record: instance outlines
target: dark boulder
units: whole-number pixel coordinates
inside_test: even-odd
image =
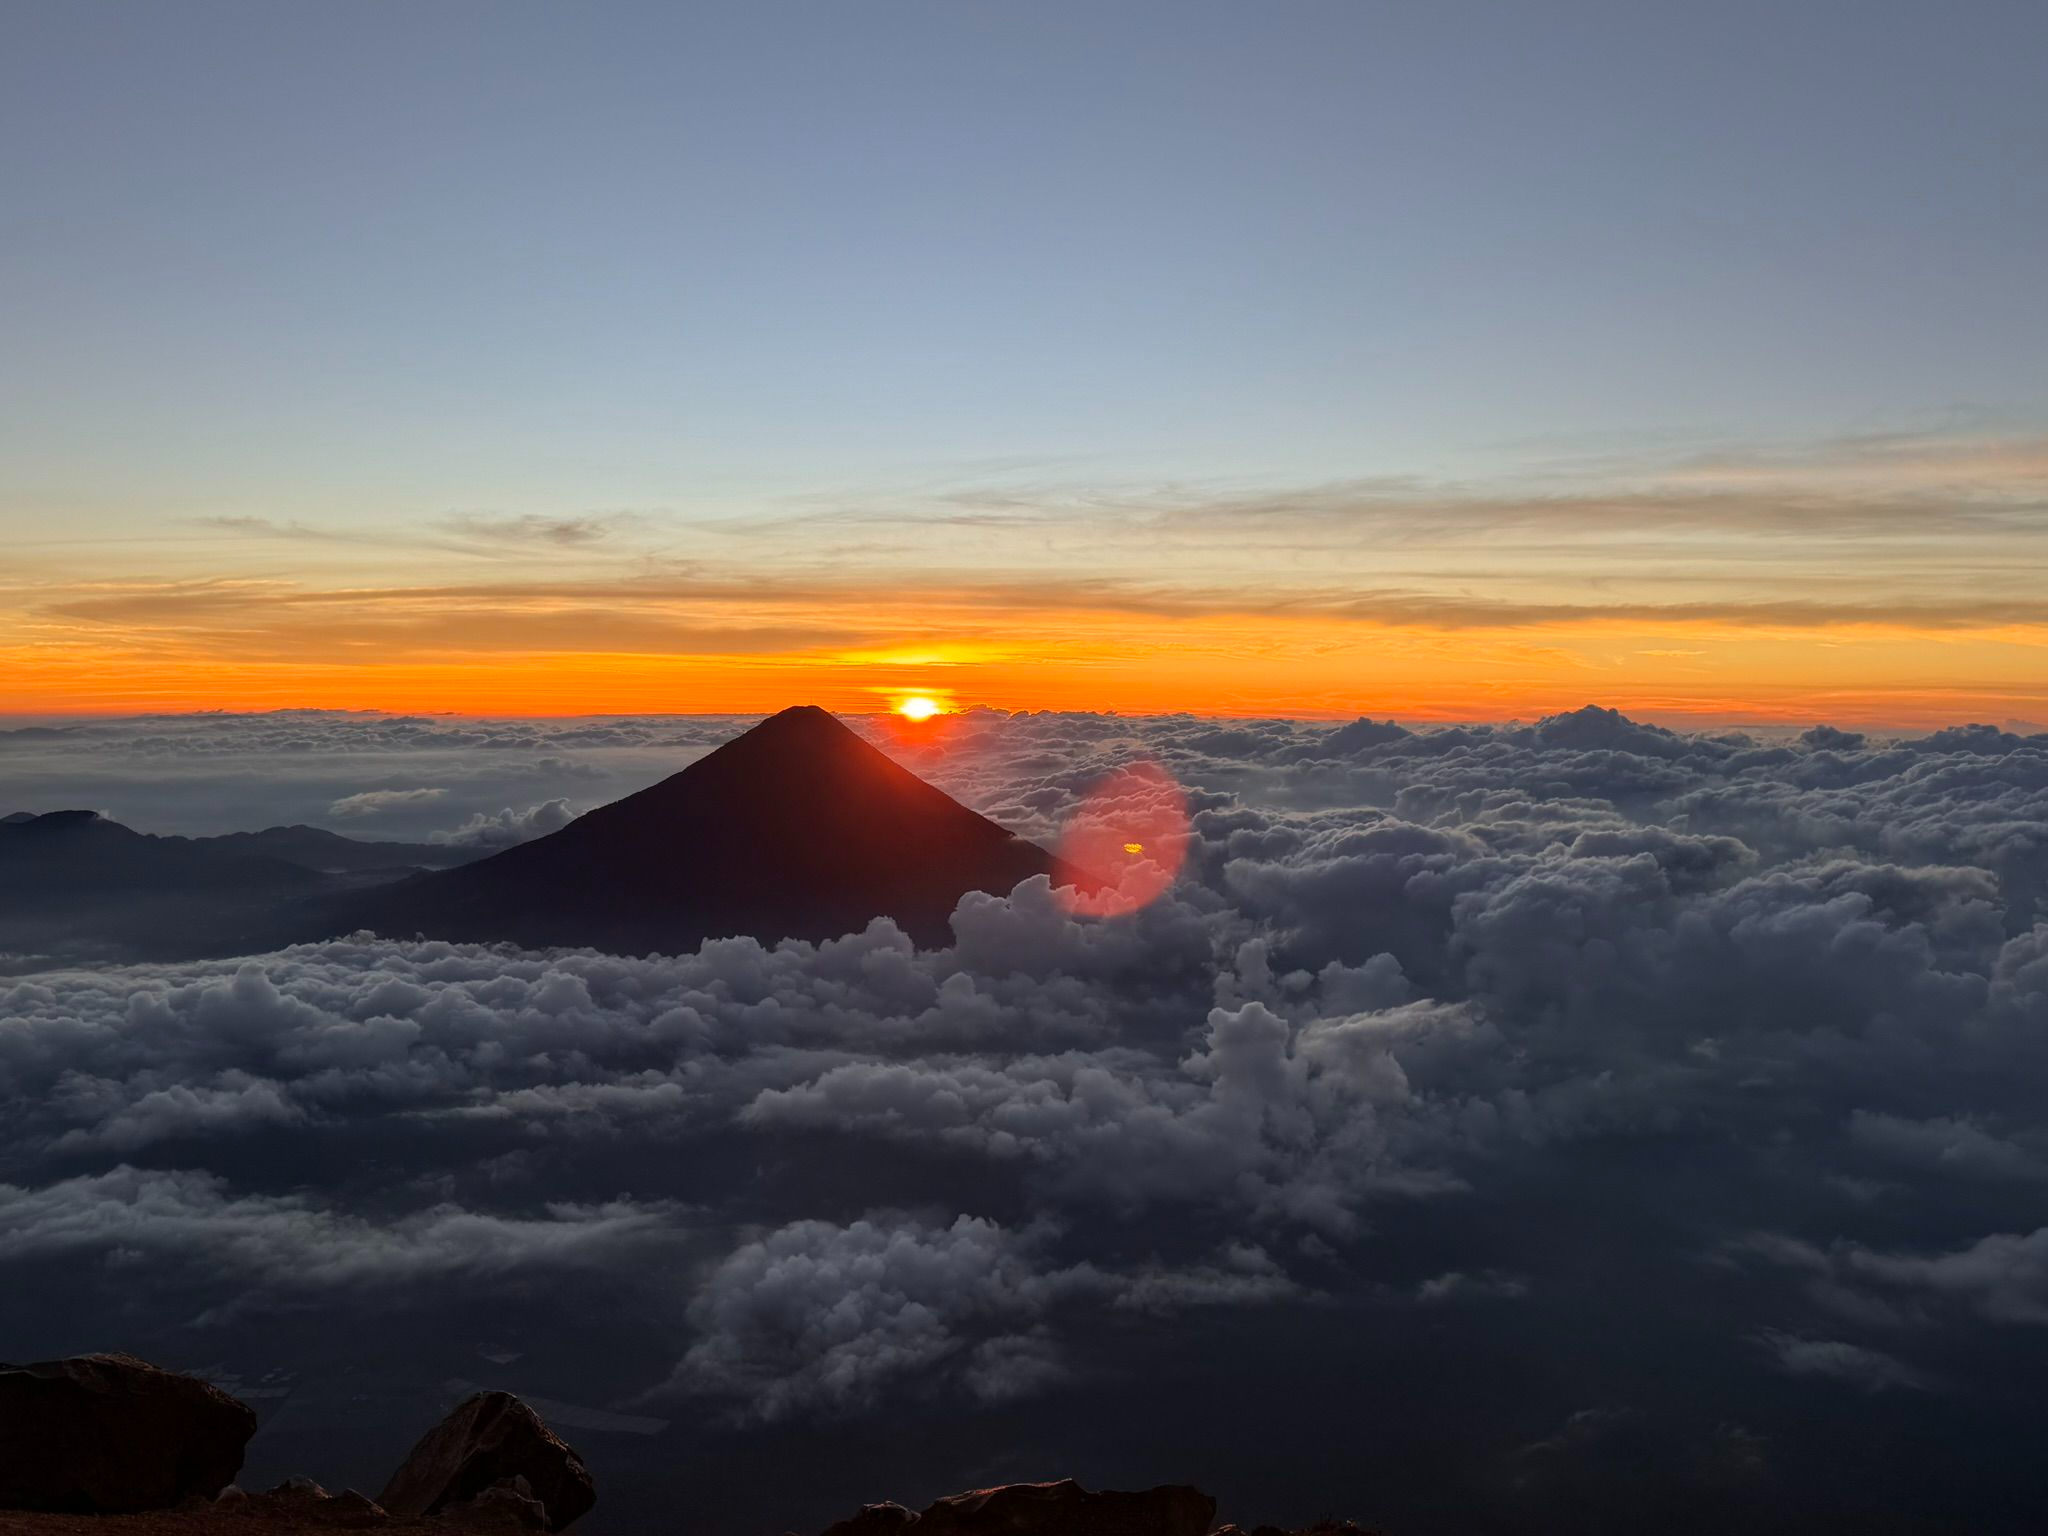
[[[223,1490],[215,1502],[215,1507],[226,1504],[270,1522],[281,1521],[297,1527],[327,1526],[349,1529],[376,1526],[388,1520],[387,1512],[359,1491],[351,1488],[335,1494],[307,1476],[295,1475],[265,1492],[253,1497],[237,1486]]]
[[[393,1515],[433,1515],[475,1502],[500,1483],[535,1502],[544,1513],[546,1530],[561,1531],[595,1504],[595,1484],[581,1459],[519,1398],[504,1392],[481,1392],[467,1399],[421,1439],[391,1479],[376,1502]],[[485,1504],[506,1507],[505,1501],[490,1500]]]
[[[1168,1485],[1137,1492],[1112,1491],[1090,1492],[1070,1479],[1048,1483],[1007,1485],[945,1497],[913,1517],[897,1505],[867,1506],[857,1515],[830,1528],[825,1536],[878,1536],[899,1530],[907,1536],[1207,1536],[1215,1517],[1215,1499],[1189,1486]]]
[[[440,1518],[485,1528],[539,1531],[548,1529],[548,1513],[533,1493],[526,1479],[522,1476],[492,1484],[467,1502],[445,1506]]]
[[[235,1479],[258,1420],[248,1406],[196,1378],[170,1373],[127,1355],[98,1354],[23,1366],[0,1366],[0,1508],[88,1514],[130,1513],[171,1508],[193,1496],[211,1499]]]
[[[268,1500],[310,1504],[322,1504],[335,1497],[325,1487],[312,1478],[302,1475],[293,1475],[266,1491],[263,1496]]]

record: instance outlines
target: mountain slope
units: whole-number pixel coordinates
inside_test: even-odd
[[[34,816],[9,817],[0,827],[0,892],[15,892],[31,898],[45,898],[62,891],[127,896],[150,890],[274,892],[304,888],[317,882],[314,873],[299,864],[258,851],[216,846],[215,840],[155,836],[138,832],[89,810],[62,810]]]
[[[71,884],[127,889],[138,883],[154,887],[259,882],[279,864],[320,873],[401,872],[410,869],[453,867],[482,857],[482,850],[443,844],[364,840],[301,824],[199,837],[142,833],[90,810],[60,810],[40,815],[19,811],[0,818],[0,883],[16,872],[45,866]]]
[[[821,939],[859,930],[874,916],[889,915],[923,944],[948,942],[950,913],[963,893],[977,889],[1003,894],[1034,874],[1074,879],[1052,855],[974,812],[892,761],[820,708],[801,706],[784,711],[647,790],[584,815],[562,830],[459,869],[424,875],[332,906],[327,924],[469,941],[508,940],[530,946],[587,945],[625,953],[690,949],[708,938],[744,934],[769,942],[788,937]]]
[[[398,870],[408,868],[444,868],[471,862],[482,856],[482,849],[448,844],[364,840],[301,824],[271,827],[258,832],[237,832],[188,840],[226,851],[271,857],[323,872],[338,873]]]
[[[0,974],[56,963],[175,958],[261,949],[280,926],[280,913],[304,914],[307,903],[376,881],[395,881],[422,867],[448,867],[477,857],[476,851],[421,844],[363,842],[305,826],[196,838],[144,834],[89,810],[63,810],[40,815],[17,812],[0,818]]]
[[[326,876],[284,860],[214,848],[198,840],[152,838],[86,810],[59,811],[0,824],[0,975],[57,963],[83,963],[108,959],[169,958],[236,947],[234,937],[329,884]]]

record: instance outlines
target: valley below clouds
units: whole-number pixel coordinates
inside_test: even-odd
[[[501,1385],[564,1408],[605,1493],[596,1529],[631,1529],[684,1490],[706,1529],[811,1529],[883,1496],[911,1503],[997,1479],[1072,1475],[1095,1486],[1197,1481],[1243,1521],[1351,1513],[1396,1531],[1800,1529],[2015,1529],[2048,1495],[2031,1443],[2048,1310],[2048,738],[1974,726],[1901,741],[1845,733],[1680,735],[1593,708],[1518,727],[1451,727],[967,712],[925,736],[868,726],[897,760],[1005,826],[1050,845],[1115,768],[1153,760],[1185,789],[1192,821],[1178,883],[1128,917],[1076,916],[1040,878],[959,904],[950,947],[919,950],[889,920],[821,944],[716,940],[687,955],[540,952],[368,933],[237,959],[0,976],[0,1283],[14,1353],[123,1349],[260,1388],[251,1467],[368,1480],[459,1383]],[[497,722],[310,713],[165,718],[0,734],[1,811],[91,805],[145,831],[210,833],[304,819],[356,836],[503,844],[543,833],[702,754],[741,724],[714,718]]]

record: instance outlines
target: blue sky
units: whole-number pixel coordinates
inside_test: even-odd
[[[59,500],[548,506],[724,497],[985,460],[1070,459],[1167,476],[1462,473],[1556,440],[1784,438],[1927,424],[1958,411],[2033,417],[2044,403],[2048,9],[2037,5],[877,4],[806,5],[13,6],[1,88],[9,223],[6,412],[10,475]]]

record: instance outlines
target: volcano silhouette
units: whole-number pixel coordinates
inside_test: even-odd
[[[1006,895],[1024,879],[1046,873],[1058,884],[1091,884],[1045,850],[973,811],[894,762],[821,708],[801,705],[775,715],[660,783],[582,816],[560,831],[461,868],[423,875],[331,907],[327,933],[363,926],[385,935],[601,948],[615,953],[676,952],[718,937],[825,939],[860,930],[875,916],[893,917],[921,945],[950,943],[949,918],[961,895],[976,890]]]

